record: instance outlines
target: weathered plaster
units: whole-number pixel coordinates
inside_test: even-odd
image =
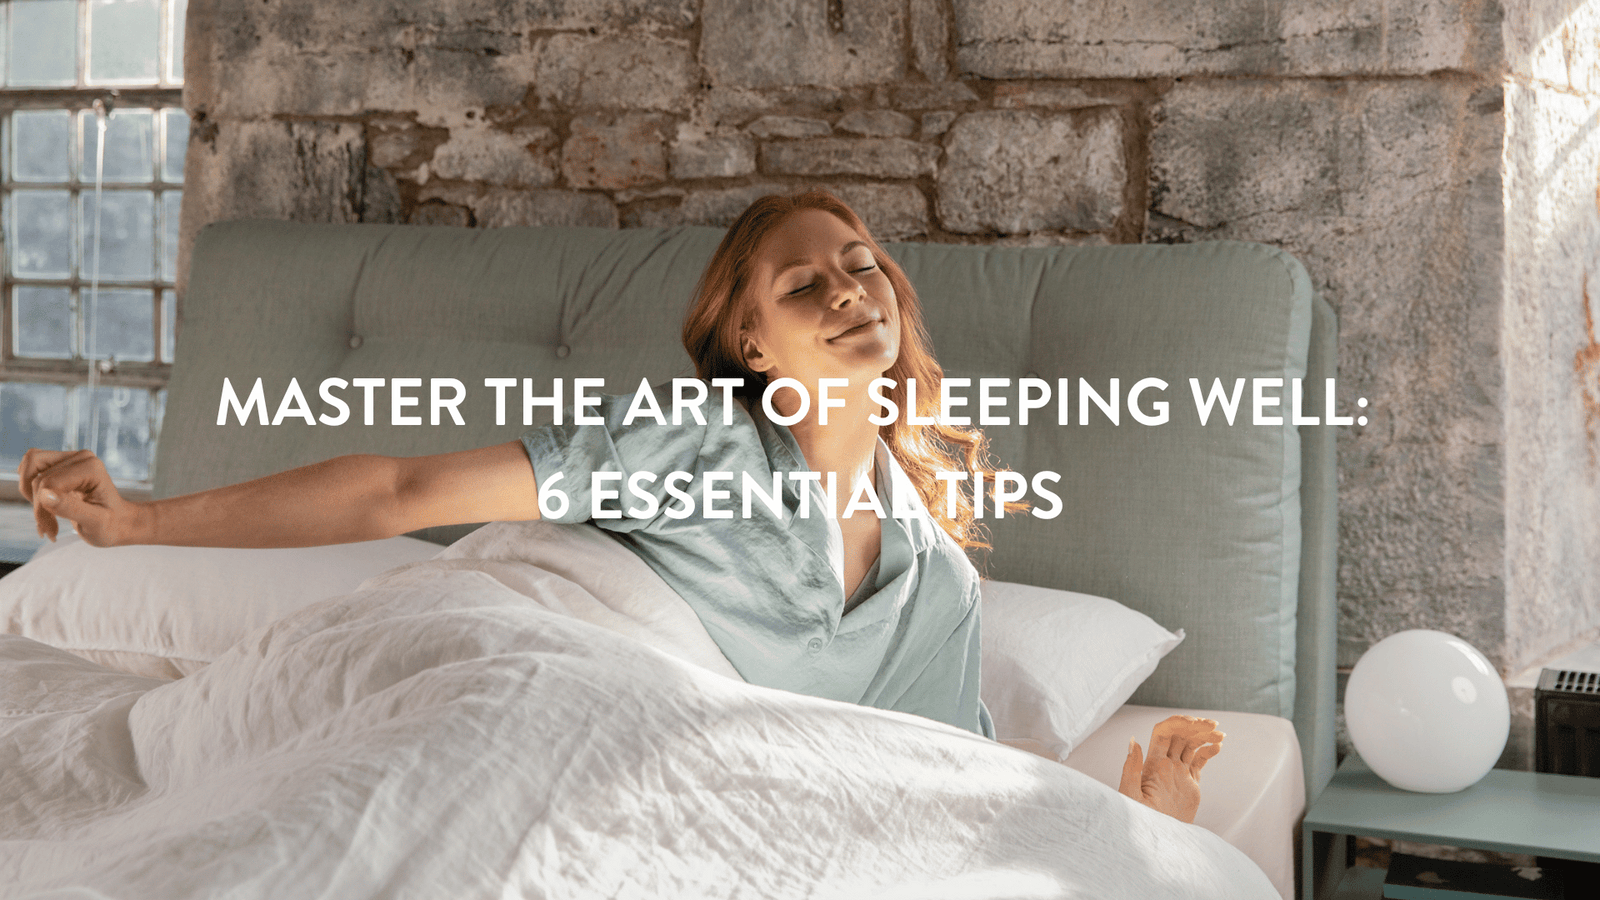
[[[1600,93],[1569,92],[1534,83],[1513,83],[1508,89],[1506,144],[1506,294],[1502,328],[1506,367],[1507,529],[1506,661],[1510,672],[1530,666],[1581,639],[1600,637],[1600,468],[1600,354],[1597,348],[1595,318],[1600,292],[1600,214],[1596,178],[1600,166]]]

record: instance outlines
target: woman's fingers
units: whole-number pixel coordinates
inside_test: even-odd
[[[82,491],[73,490],[58,494],[47,490],[55,499],[47,501],[47,508],[56,516],[79,524],[96,523],[107,514],[105,507],[91,502]]]
[[[1205,763],[1218,754],[1222,748],[1220,743],[1214,743],[1204,746],[1195,752],[1193,760],[1190,764],[1190,771],[1193,778],[1198,781]]]
[[[1135,738],[1130,738],[1130,749],[1124,763],[1118,789],[1120,793],[1133,798],[1142,800],[1142,785],[1144,764],[1142,749]]]
[[[33,512],[36,524],[36,530],[39,536],[54,541],[57,530],[57,521],[48,508],[39,502],[36,495],[33,505]]]
[[[63,451],[48,451],[34,448],[26,451],[18,468],[19,488],[25,500],[33,501],[33,484],[39,475],[57,465],[72,458],[92,455],[88,450]]]
[[[1192,716],[1174,715],[1156,724],[1152,731],[1150,755],[1154,757],[1165,756],[1181,762],[1188,746],[1195,743],[1204,744],[1212,733],[1221,734],[1215,731],[1217,724],[1215,720]]]
[[[1166,756],[1176,762],[1186,766],[1192,766],[1198,755],[1206,748],[1220,743],[1226,735],[1217,728],[1216,720],[1192,716],[1173,715],[1157,724],[1152,732],[1151,758]],[[1211,750],[1205,758],[1215,755],[1216,750]]]
[[[1217,722],[1211,719],[1186,715],[1172,715],[1158,723],[1155,728],[1169,731],[1175,734],[1183,734],[1213,730],[1217,727]]]
[[[41,458],[34,461],[36,469],[27,480],[39,533],[53,541],[59,534],[59,518],[65,518],[79,526],[80,533],[85,531],[85,526],[98,533],[110,514],[110,508],[118,498],[103,465],[91,452],[85,450],[58,454],[41,453]]]
[[[58,523],[53,511],[59,502],[59,494],[49,488],[48,475],[77,455],[77,452],[28,450],[19,466],[19,490],[31,502],[39,535],[54,541],[58,532]]]
[[[1153,759],[1168,756],[1173,742],[1173,729],[1165,726],[1172,720],[1167,720],[1157,725],[1152,731],[1149,757]]]
[[[1156,758],[1167,756],[1171,753],[1175,737],[1179,736],[1187,730],[1189,717],[1173,715],[1156,724],[1152,730],[1149,757]]]

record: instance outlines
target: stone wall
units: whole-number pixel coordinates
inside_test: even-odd
[[[1506,36],[1510,63],[1506,86],[1505,191],[1505,285],[1502,336],[1507,388],[1505,407],[1507,550],[1506,659],[1519,666],[1592,639],[1600,627],[1600,323],[1600,131],[1600,3],[1531,0],[1507,6]]]
[[[726,224],[757,194],[816,183],[835,189],[883,239],[1039,245],[1240,238],[1283,246],[1303,260],[1340,317],[1341,396],[1369,398],[1369,423],[1340,434],[1340,662],[1349,666],[1370,643],[1406,626],[1457,632],[1510,673],[1600,629],[1600,348],[1596,336],[1596,98],[1600,69],[1594,2],[1539,0],[1506,11],[1494,0],[1206,0],[1175,16],[1166,0],[600,0],[362,0],[190,0],[186,59],[192,134],[183,220],[184,250],[203,223],[236,216],[494,226]]]

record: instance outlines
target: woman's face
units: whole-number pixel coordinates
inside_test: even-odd
[[[887,275],[878,267],[869,247],[850,226],[829,212],[805,208],[789,216],[762,240],[752,261],[749,290],[755,313],[755,325],[743,335],[742,346],[747,365],[771,379],[792,377],[811,387],[821,378],[848,378],[861,387],[891,368],[898,355],[900,327],[897,300]]]

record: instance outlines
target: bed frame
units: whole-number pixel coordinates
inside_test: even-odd
[[[1335,375],[1336,321],[1298,262],[1281,250],[1251,243],[1217,242],[1170,246],[1011,248],[923,244],[887,245],[917,288],[937,354],[949,377],[971,379],[974,414],[979,377],[1068,379],[1071,415],[1077,417],[1079,378],[1103,396],[1118,378],[1119,425],[1091,403],[1088,423],[1057,425],[1053,403],[1045,423],[987,427],[998,459],[1018,472],[1058,472],[1062,513],[1055,518],[1013,517],[991,523],[993,550],[980,562],[986,576],[1110,596],[1188,634],[1132,702],[1274,714],[1293,720],[1301,745],[1309,800],[1328,782],[1334,767],[1336,504],[1334,427],[1326,423],[1324,384]],[[677,340],[685,306],[721,229],[461,228],[230,221],[205,228],[194,249],[156,467],[155,494],[163,497],[226,484],[344,453],[424,454],[510,441],[524,430],[514,389],[507,424],[496,426],[491,377],[531,378],[543,394],[553,378],[603,377],[613,394],[693,371]],[[391,425],[388,384],[375,392],[375,425],[362,425],[358,388],[342,392],[354,413],[342,426],[219,422],[225,378],[242,399],[260,377],[270,417],[294,377],[317,414],[332,410],[316,397],[324,378],[417,377],[420,425]],[[1252,424],[1252,386],[1245,384],[1235,425],[1199,421],[1188,379],[1232,387],[1236,378],[1283,378],[1263,389],[1282,425]],[[428,379],[463,382],[462,424],[428,425]],[[1161,426],[1139,425],[1126,404],[1134,381],[1158,377],[1170,386],[1139,399],[1169,401],[1170,420]],[[1300,414],[1320,424],[1292,424],[1288,384],[1305,378]],[[446,529],[425,536],[447,542],[465,529]]]

